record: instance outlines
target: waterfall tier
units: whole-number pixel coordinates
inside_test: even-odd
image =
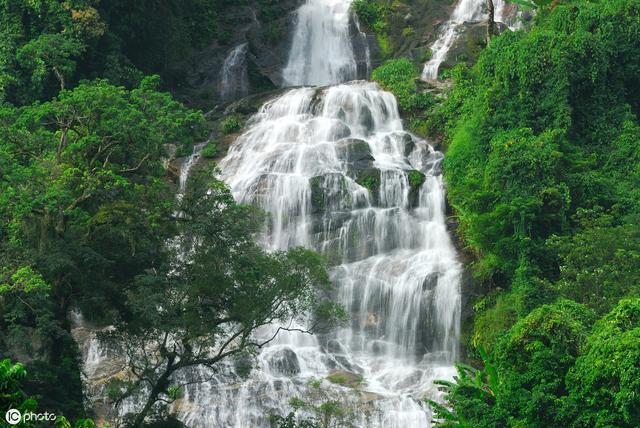
[[[459,0],[450,18],[443,26],[437,39],[431,47],[432,57],[425,65],[422,72],[422,80],[436,80],[438,76],[439,67],[446,59],[449,52],[459,35],[464,23],[478,21],[486,19],[486,0]],[[494,0],[495,14],[494,21],[504,23],[512,29],[515,29],[519,24],[514,13],[515,8],[509,6],[505,0]]]
[[[352,14],[350,9],[352,0],[308,0],[297,10],[297,19],[287,66],[283,69],[284,86],[294,86],[309,85],[320,86],[334,84],[352,80],[362,77],[363,73],[359,71],[359,63],[365,62],[366,74],[370,65],[369,51],[365,36],[359,30],[357,22]],[[354,44],[360,45],[359,53],[354,50]]]
[[[291,334],[283,335],[260,355],[260,367],[233,391],[233,396],[221,396],[217,388],[194,386],[198,403],[207,403],[207,408],[235,404],[234,413],[223,416],[222,407],[207,415],[214,426],[264,426],[264,418],[271,408],[285,415],[290,397],[305,397],[308,378],[325,378],[336,370],[364,377],[361,390],[376,395],[365,411],[358,412],[359,426],[402,427],[429,427],[429,411],[420,400],[438,395],[432,380],[450,376],[457,353],[460,303],[459,283],[460,267],[445,226],[443,183],[438,169],[443,156],[422,140],[404,131],[394,97],[373,83],[355,82],[323,89],[297,88],[264,105],[250,121],[247,131],[233,144],[220,166],[224,178],[238,201],[260,206],[270,214],[263,241],[267,248],[282,249],[303,245],[321,251],[332,264],[331,275],[336,288],[336,298],[352,315],[349,327],[322,338]],[[329,386],[336,399],[361,407],[357,394],[345,387]],[[202,420],[204,413],[189,416],[190,421]],[[283,365],[296,370],[281,371]]]

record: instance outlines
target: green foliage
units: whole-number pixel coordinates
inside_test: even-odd
[[[378,33],[384,33],[387,29],[386,17],[390,12],[390,8],[385,4],[375,0],[354,0],[351,7],[358,16],[359,22]]]
[[[390,60],[374,70],[372,74],[372,79],[376,81],[386,90],[390,91],[396,96],[399,105],[402,110],[409,113],[424,110],[431,105],[431,97],[426,94],[419,93],[416,85],[416,81],[419,77],[419,71],[413,62],[406,58]]]
[[[205,158],[210,159],[214,158],[218,155],[217,142],[215,141],[209,141],[203,149],[202,148],[201,155]]]
[[[566,385],[570,393],[566,408],[569,418],[576,427],[606,426],[627,427],[636,427],[640,425],[640,299],[636,298],[621,301],[612,311],[595,324],[593,331],[586,344],[586,352],[579,357],[568,376]]]
[[[220,125],[220,131],[224,134],[231,134],[237,132],[241,130],[243,126],[242,120],[239,116],[235,115],[226,116],[222,121]]]
[[[426,179],[426,177],[422,172],[415,170],[411,171],[410,171],[408,175],[408,179],[409,183],[412,188],[420,188],[424,183]]]
[[[493,397],[478,394],[476,390],[450,389],[449,404],[459,426],[636,426],[640,407],[636,383],[626,381],[637,377],[637,338],[632,321],[616,331],[603,332],[614,316],[624,318],[618,310],[631,312],[632,300],[619,300],[638,297],[640,240],[638,236],[640,148],[638,80],[633,77],[640,68],[640,21],[636,20],[640,9],[638,0],[578,2],[539,2],[540,11],[530,32],[508,32],[492,40],[473,68],[459,67],[452,70],[455,86],[445,102],[433,108],[427,125],[443,136],[448,149],[444,167],[450,202],[458,217],[460,233],[474,259],[473,272],[479,283],[492,292],[476,303],[471,343],[491,350],[489,359],[500,374],[500,386]],[[600,316],[617,307],[596,324],[589,336],[596,315]],[[554,302],[557,297],[572,299]]]
[[[561,277],[556,286],[559,293],[576,301],[586,304],[599,314],[603,314],[612,309],[623,297],[640,296],[640,229],[637,222],[631,220],[627,223],[615,226],[611,216],[603,216],[597,218],[581,231],[571,236],[557,237],[550,242],[558,252],[560,259],[560,267]]]
[[[37,393],[45,409],[76,418],[84,415],[77,346],[70,334],[68,315],[71,308],[78,308],[94,320],[112,320],[121,309],[129,283],[163,257],[166,240],[174,231],[174,196],[165,178],[163,163],[166,142],[190,145],[205,138],[203,115],[185,108],[166,94],[157,92],[158,77],[144,79],[139,88],[129,91],[101,80],[82,83],[72,91],[64,90],[54,100],[18,108],[7,105],[0,107],[0,217],[7,220],[0,223],[0,352],[7,355],[26,354],[32,358],[27,367],[31,374],[25,385],[30,393]]]
[[[277,415],[270,415],[271,427],[276,428],[349,428],[354,426],[352,422],[354,410],[331,398],[327,389],[325,389],[321,380],[312,378],[308,381],[309,393],[304,399],[295,397],[290,400],[289,404],[294,410],[284,417]]]
[[[426,400],[433,410],[435,426],[450,428],[456,427],[465,428],[484,426],[488,427],[505,426],[505,415],[501,413],[501,409],[497,408],[495,392],[499,387],[499,377],[497,369],[485,358],[485,369],[479,370],[464,364],[456,364],[457,374],[455,382],[443,381],[435,381],[440,391],[444,393],[447,400],[451,407],[443,405],[433,400]]]
[[[30,411],[34,411],[38,408],[36,400],[27,396],[21,389],[21,385],[27,375],[26,369],[19,363],[14,364],[8,359],[2,359],[0,362],[0,411],[2,414],[4,423],[4,412],[10,409],[17,409],[22,413]],[[29,425],[21,423],[15,426],[24,427]]]
[[[324,264],[319,255],[299,247],[286,252],[268,252],[259,247],[252,238],[263,225],[263,215],[254,208],[237,204],[224,183],[209,179],[209,174],[198,174],[193,179],[187,193],[179,202],[177,211],[182,213],[172,238],[173,245],[165,249],[167,256],[158,258],[153,269],[133,278],[124,302],[126,311],[130,316],[117,322],[114,330],[102,334],[100,338],[123,355],[128,366],[135,368],[133,379],[112,386],[118,403],[124,398],[135,397],[145,403],[141,412],[133,416],[133,426],[139,426],[161,403],[170,403],[176,400],[183,385],[169,383],[176,370],[200,366],[216,369],[224,360],[261,348],[274,338],[257,341],[253,334],[257,329],[312,312],[320,305],[324,315],[340,314],[340,311],[328,311],[320,295],[331,288]],[[317,313],[309,332],[314,332],[317,326],[327,327],[343,320],[320,317]]]
[[[565,299],[552,305],[543,305],[516,323],[496,345],[493,358],[501,377],[498,403],[509,416],[511,426],[556,426],[563,416],[559,414],[561,400],[566,394],[564,380],[567,373],[574,363],[589,333],[589,328],[593,321],[593,313],[585,307]]]
[[[598,206],[608,209],[616,208],[620,219],[638,209],[636,186],[638,161],[631,148],[637,145],[637,120],[628,113],[638,101],[633,95],[639,90],[630,78],[640,61],[636,53],[638,38],[630,35],[639,27],[632,17],[639,5],[633,0],[618,0],[611,2],[592,2],[558,7],[543,17],[529,33],[507,33],[495,39],[482,54],[473,70],[454,69],[456,86],[447,101],[436,109],[431,124],[440,127],[440,133],[447,137],[448,155],[444,165],[450,201],[459,216],[461,232],[470,249],[478,256],[476,275],[506,288],[512,280],[522,257],[528,258],[543,277],[555,281],[558,275],[553,262],[553,248],[545,242],[552,235],[565,236],[576,225],[571,220],[578,208]],[[615,173],[624,158],[630,160],[626,175]],[[619,33],[609,27],[609,22],[627,22]],[[614,44],[625,60],[609,48]],[[619,77],[612,80],[611,73]]]

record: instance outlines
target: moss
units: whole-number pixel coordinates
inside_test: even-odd
[[[335,384],[344,386],[352,388],[356,388],[360,386],[363,382],[363,376],[349,372],[343,371],[331,373],[328,377],[327,375],[327,380]]]
[[[378,34],[377,37],[378,44],[380,49],[381,55],[384,58],[388,58],[392,56],[393,50],[391,42],[389,36],[385,34]]]
[[[367,189],[371,192],[375,192],[379,187],[380,183],[380,179],[376,176],[371,174],[363,174],[355,180],[356,182]]]
[[[412,188],[418,188],[422,186],[426,179],[425,175],[421,172],[417,170],[412,170],[414,171],[410,171],[408,175],[408,179],[409,183]]]

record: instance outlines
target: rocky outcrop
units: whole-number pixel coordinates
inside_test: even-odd
[[[450,68],[460,63],[465,63],[469,66],[473,65],[477,59],[480,53],[487,43],[487,22],[465,22],[462,27],[459,35],[453,44],[447,55],[446,60],[441,64],[440,69],[442,70]],[[501,23],[496,23],[496,27],[499,33],[509,29],[506,25]]]
[[[224,12],[224,19],[220,33],[225,35],[224,39],[219,38],[195,54],[185,64],[179,64],[180,72],[186,74],[187,87],[175,89],[178,96],[191,104],[209,107],[229,100],[222,98],[223,65],[238,46],[248,45],[240,54],[245,56],[241,62],[246,69],[235,71],[246,73],[247,83],[246,93],[253,94],[280,87],[282,80],[282,69],[288,58],[292,29],[295,22],[295,11],[303,0],[284,0],[267,5],[263,2],[252,1],[236,6],[230,5]]]

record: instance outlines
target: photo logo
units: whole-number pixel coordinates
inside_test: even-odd
[[[11,425],[16,425],[21,422],[22,418],[21,412],[19,410],[15,409],[11,409],[6,412],[5,416],[5,420]]]

